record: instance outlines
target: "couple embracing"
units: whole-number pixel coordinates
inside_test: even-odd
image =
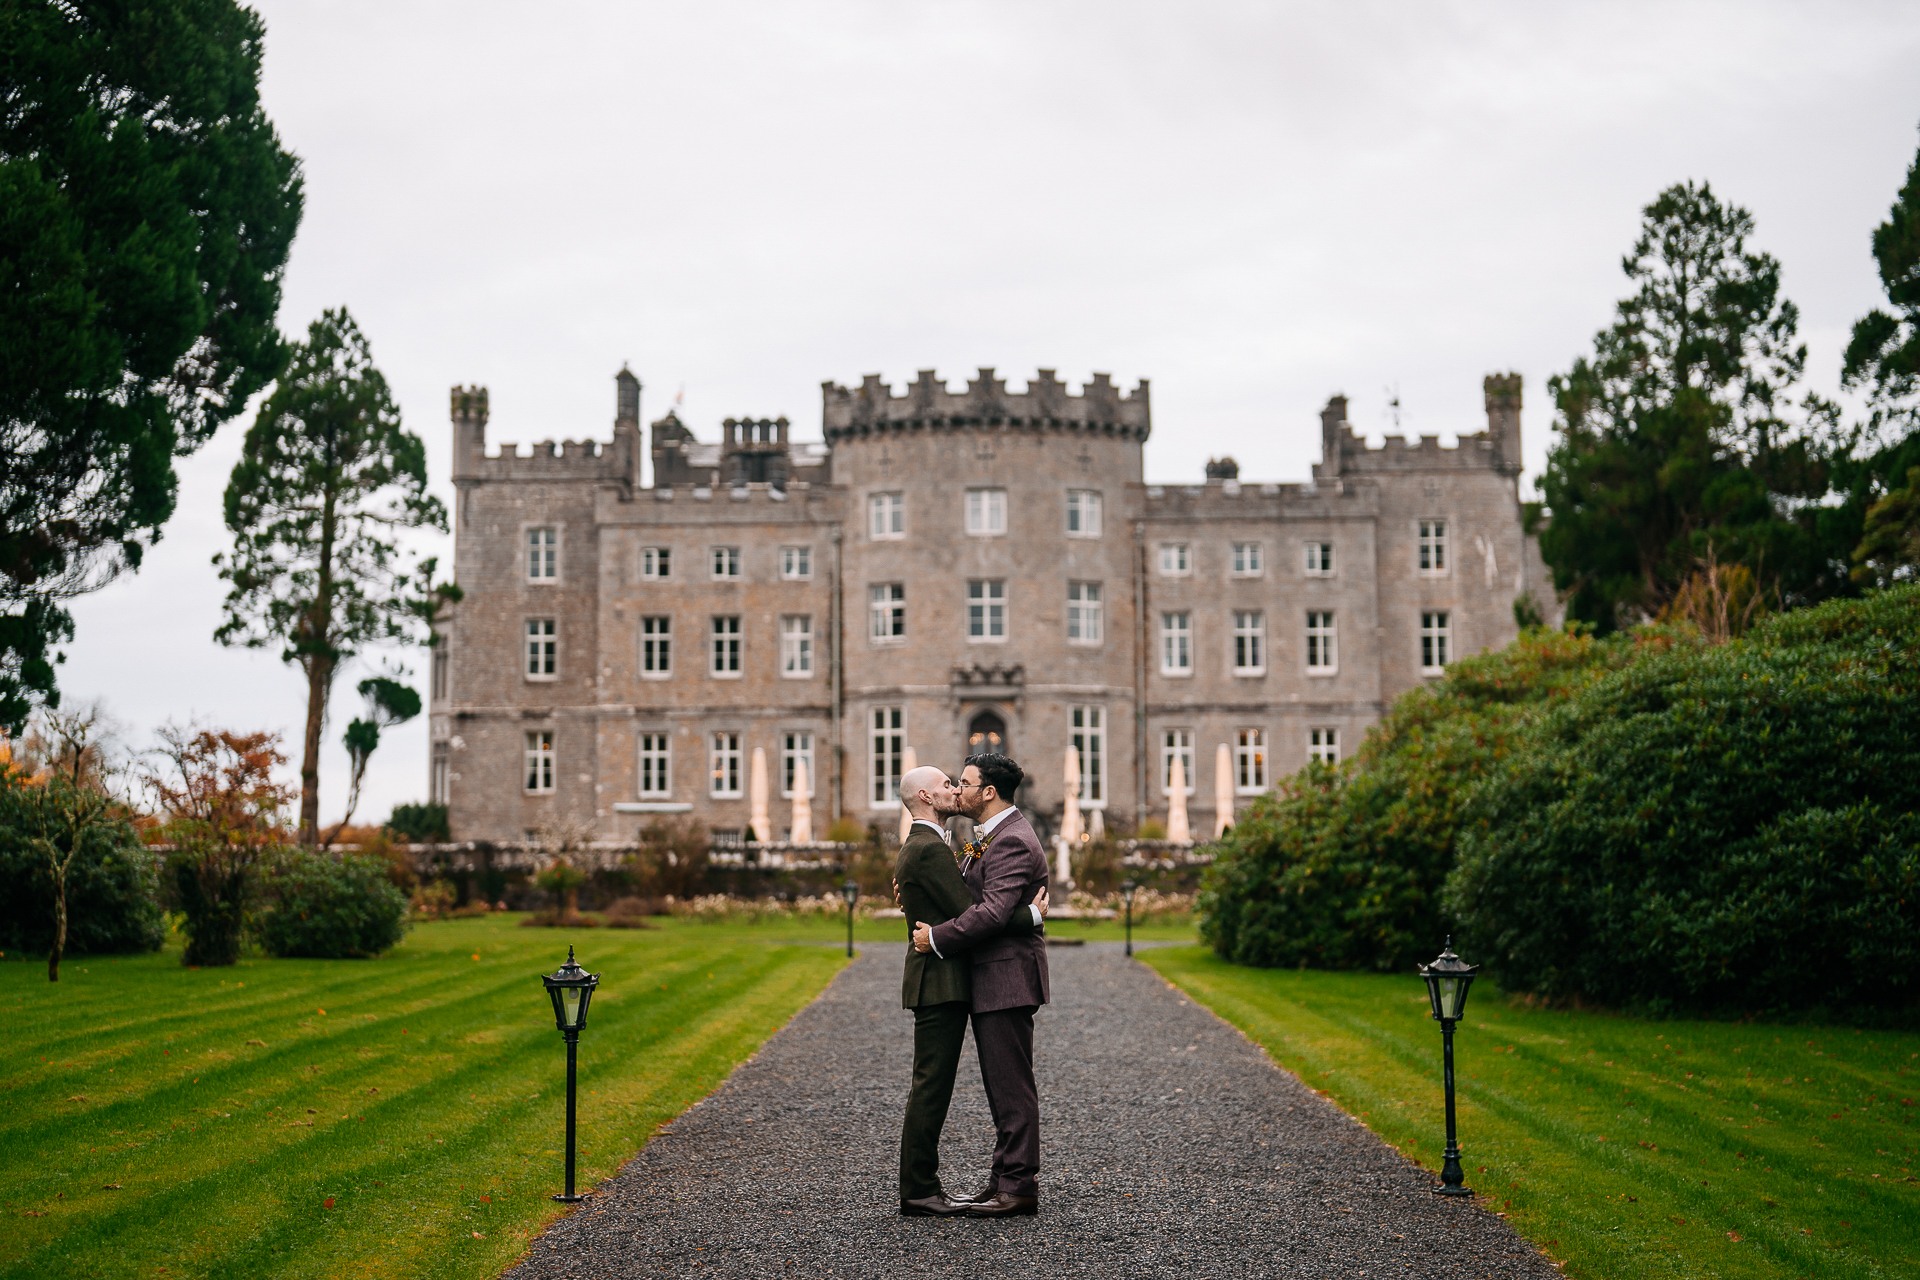
[[[912,929],[903,985],[903,1004],[915,1017],[912,1084],[903,1124],[900,1167],[901,1214],[908,1216],[1013,1217],[1037,1212],[1040,1113],[1033,1069],[1033,1015],[1050,998],[1045,938],[1047,861],[1032,825],[1011,801],[1024,776],[1019,766],[1002,755],[971,757],[957,783],[936,767],[915,768],[902,778],[901,796],[914,820],[895,867],[898,898]],[[969,1018],[996,1136],[991,1173],[983,1189],[971,1196],[949,1195],[939,1179],[939,1149]],[[942,820],[957,814],[973,819],[975,836],[958,851],[951,849]]]

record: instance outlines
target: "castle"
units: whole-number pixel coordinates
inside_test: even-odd
[[[639,379],[621,370],[612,440],[488,446],[486,389],[453,389],[454,573],[465,594],[446,622],[431,670],[431,797],[448,805],[453,839],[511,841],[564,819],[590,825],[597,840],[628,841],[656,814],[690,815],[724,844],[785,837],[797,782],[821,831],[841,816],[892,827],[908,759],[957,770],[966,754],[999,750],[1021,761],[1033,779],[1018,798],[1044,834],[1064,819],[1066,750],[1076,751],[1085,826],[1167,817],[1176,757],[1198,835],[1314,757],[1342,758],[1397,695],[1436,677],[1450,660],[1513,640],[1524,597],[1557,622],[1553,591],[1519,503],[1521,378],[1486,378],[1487,429],[1443,449],[1435,436],[1368,448],[1336,395],[1321,413],[1323,455],[1308,483],[1244,483],[1230,458],[1208,464],[1204,484],[1147,484],[1142,450],[1152,428],[1148,383],[1125,392],[1099,373],[1076,395],[1045,369],[1017,393],[987,368],[956,394],[927,370],[899,394],[873,374],[856,387],[823,384],[823,443],[794,444],[787,419],[725,421],[719,443],[701,443],[673,412],[650,426],[651,486],[643,484]],[[754,753],[767,761],[771,829],[748,835]]]

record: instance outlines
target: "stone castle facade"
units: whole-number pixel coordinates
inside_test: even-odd
[[[431,674],[431,786],[458,840],[515,840],[563,820],[590,825],[597,840],[628,841],[656,814],[689,815],[726,843],[748,837],[750,770],[756,749],[768,763],[771,839],[785,839],[793,785],[804,769],[818,838],[840,816],[892,827],[907,756],[956,770],[967,753],[999,749],[1021,761],[1033,779],[1019,799],[1045,831],[1062,821],[1068,746],[1081,764],[1080,807],[1091,826],[1167,818],[1173,758],[1181,758],[1195,834],[1213,830],[1226,792],[1238,808],[1314,756],[1344,757],[1396,696],[1435,677],[1449,661],[1513,639],[1517,598],[1559,612],[1519,502],[1521,381],[1516,374],[1486,378],[1487,429],[1443,449],[1435,436],[1370,448],[1347,424],[1344,396],[1322,410],[1323,459],[1305,484],[1243,483],[1229,458],[1208,465],[1204,484],[1147,484],[1142,449],[1152,429],[1148,383],[1125,392],[1097,373],[1077,395],[1045,369],[1017,393],[985,368],[957,394],[926,370],[900,394],[871,374],[858,387],[823,385],[823,444],[794,444],[787,420],[726,420],[720,443],[701,443],[673,412],[650,426],[651,486],[643,484],[639,380],[622,370],[612,440],[489,446],[486,390],[454,388],[455,575],[466,597],[450,614]]]

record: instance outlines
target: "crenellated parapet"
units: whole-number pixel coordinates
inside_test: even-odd
[[[638,432],[634,420],[627,416],[617,417],[612,441],[547,439],[528,446],[509,441],[488,445],[489,399],[487,388],[456,386],[451,391],[450,413],[453,430],[452,477],[456,484],[489,481],[543,482],[548,481],[632,484],[637,475]],[[623,370],[620,388],[620,409],[637,413],[638,381]]]
[[[1143,378],[1132,392],[1122,392],[1107,374],[1095,373],[1077,396],[1050,369],[1039,370],[1023,392],[1013,393],[991,368],[983,368],[961,393],[950,392],[933,370],[921,370],[903,394],[895,394],[879,374],[867,374],[858,388],[823,382],[823,430],[828,443],[885,433],[952,430],[986,427],[1034,431],[1076,431],[1144,442],[1151,432],[1149,383]]]
[[[1321,412],[1323,460],[1313,468],[1316,480],[1327,481],[1372,474],[1475,470],[1517,476],[1522,468],[1520,421],[1522,378],[1518,373],[1488,376],[1483,383],[1488,426],[1484,432],[1460,435],[1455,447],[1443,447],[1437,435],[1423,435],[1415,439],[1389,435],[1380,447],[1371,447],[1347,420],[1347,397],[1334,395]]]

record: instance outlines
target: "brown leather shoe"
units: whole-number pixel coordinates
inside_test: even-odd
[[[992,1199],[996,1192],[996,1186],[990,1181],[986,1186],[976,1193],[964,1196],[949,1196],[955,1203],[962,1204],[983,1203]]]
[[[919,1216],[950,1217],[961,1216],[967,1209],[966,1205],[952,1200],[942,1193],[918,1199],[902,1199],[900,1203],[900,1216]]]
[[[983,1218],[1001,1218],[1017,1216],[1031,1216],[1037,1214],[1037,1196],[1020,1196],[1002,1191],[983,1201],[968,1203],[964,1208],[965,1216]]]

